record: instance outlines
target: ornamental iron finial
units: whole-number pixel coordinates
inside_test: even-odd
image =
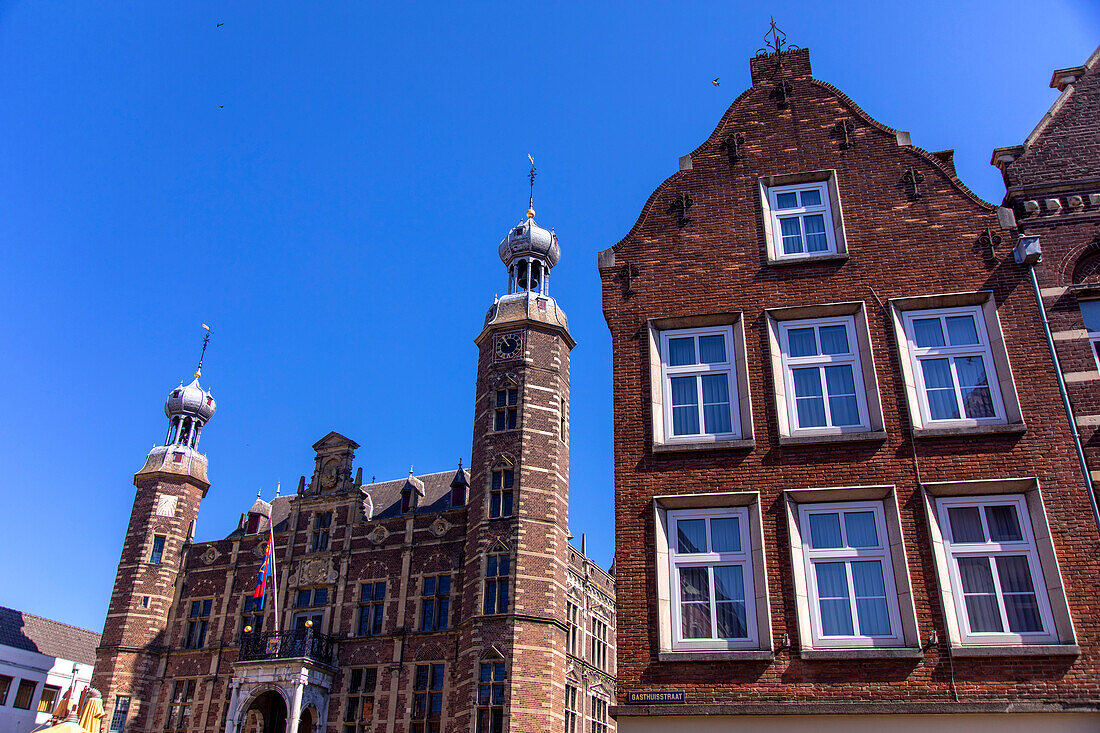
[[[194,376],[197,380],[201,375],[201,371],[206,349],[210,338],[210,327],[203,322],[202,327],[206,332],[202,344],[202,349],[196,370]]]
[[[528,218],[534,218],[533,201],[533,189],[535,178],[537,174],[536,168],[534,164],[533,155],[527,154],[531,165],[529,175],[530,192],[529,201]]]
[[[775,24],[774,17],[770,17],[770,29],[765,35],[765,45],[757,50],[757,55],[764,55],[779,54],[784,51],[800,49],[797,45],[788,44],[786,40],[786,34]]]

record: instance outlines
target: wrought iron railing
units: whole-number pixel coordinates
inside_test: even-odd
[[[242,637],[238,660],[253,660],[299,658],[307,658],[325,664],[332,665],[334,657],[335,639],[308,628],[273,632],[246,633]]]

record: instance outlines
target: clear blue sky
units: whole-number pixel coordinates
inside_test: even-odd
[[[163,398],[195,366],[203,321],[215,329],[203,378],[220,405],[203,438],[213,484],[197,524],[199,541],[227,535],[261,488],[267,496],[312,470],[312,443],[333,428],[361,443],[357,462],[380,479],[451,468],[470,453],[476,334],[492,297],[507,286],[496,245],[526,209],[528,152],[540,166],[535,199],[540,223],[557,228],[563,253],[552,284],[579,343],[573,354],[571,512],[573,533],[588,532],[590,553],[606,566],[614,552],[610,346],[601,310],[596,254],[626,234],[651,191],[710,133],[728,104],[749,84],[748,66],[773,13],[791,42],[811,48],[815,76],[835,84],[883,124],[911,131],[914,143],[932,151],[954,147],[960,178],[990,202],[1002,199],[1000,176],[988,163],[992,148],[1020,143],[1057,96],[1047,86],[1052,69],[1080,65],[1100,40],[1100,8],[1088,2],[890,3],[530,3],[66,2],[0,0],[0,314],[0,384],[4,384],[0,425],[0,604],[101,630],[132,499],[132,476],[164,431]]]

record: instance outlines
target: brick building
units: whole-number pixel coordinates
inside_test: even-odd
[[[569,358],[573,343],[564,313],[549,294],[550,271],[560,256],[556,235],[536,224],[531,209],[499,246],[509,274],[509,293],[492,304],[477,339],[478,353],[471,467],[366,484],[354,463],[357,443],[333,431],[316,443],[313,473],[300,479],[296,494],[266,502],[259,497],[230,536],[214,542],[192,542],[195,519],[208,488],[207,457],[197,451],[200,435],[215,412],[214,399],[196,380],[171,392],[167,402],[168,434],[135,477],[136,494],[92,681],[103,693],[112,731],[366,733],[610,731],[609,707],[614,703],[615,590],[611,576],[571,546],[568,522]],[[272,527],[278,591],[260,608],[252,598]]]
[[[1003,206],[1013,210],[1020,236],[1038,236],[1044,260],[1035,269],[1068,394],[1075,414],[1074,420],[1089,467],[1089,481],[1100,480],[1100,370],[1100,185],[1100,47],[1082,66],[1054,71],[1049,85],[1061,94],[1022,145],[994,150],[992,162],[1002,173],[1007,191]]]
[[[909,135],[873,120],[838,89],[813,77],[807,49],[784,49],[778,37],[771,50],[750,60],[752,86],[734,101],[711,134],[650,197],[629,234],[599,256],[605,318],[611,333],[615,392],[616,587],[620,613],[617,721],[621,731],[842,730],[1096,730],[1100,725],[1097,586],[1100,579],[1100,538],[1027,272],[1011,255],[1018,238],[1011,212],[981,201],[956,177],[951,151],[927,152],[911,144]],[[1058,213],[1059,220],[1089,219],[1091,200],[1081,213]],[[1094,156],[1074,177],[1087,178],[1098,170]],[[1092,144],[1096,144],[1095,96],[1090,100]]]

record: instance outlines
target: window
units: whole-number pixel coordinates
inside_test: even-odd
[[[962,308],[913,311],[904,314],[905,330],[914,373],[922,418],[925,424],[964,423],[976,424],[985,421],[1004,421],[1005,413],[981,308],[971,306]]]
[[[518,408],[518,388],[510,387],[510,388],[496,390],[495,403],[494,431],[514,430],[517,426]]]
[[[415,669],[412,724],[410,733],[437,733],[441,732],[442,703],[444,676],[444,664],[417,664]]]
[[[591,696],[591,733],[608,733],[609,729],[608,718],[608,702],[597,696]]]
[[[490,496],[489,517],[494,518],[512,516],[513,510],[514,470],[510,469],[497,469],[492,472]]]
[[[412,505],[412,492],[410,489],[406,489],[401,492],[401,513],[403,514],[408,513]]]
[[[54,707],[60,688],[56,686],[48,685],[44,685],[40,698],[37,710],[38,713],[48,713],[52,714]]]
[[[299,589],[296,598],[296,608],[302,608],[325,606],[328,602],[328,588],[324,587],[314,588]]]
[[[1078,305],[1082,315],[1083,322],[1087,330],[1090,348],[1096,368],[1100,371],[1100,300],[1082,300],[1079,294],[1078,299]]]
[[[578,604],[572,598],[567,601],[567,653],[574,656],[580,656],[580,639],[579,616],[580,610]]]
[[[578,721],[580,717],[580,712],[578,708],[578,688],[574,686],[567,684],[565,692],[565,729],[566,733],[581,733]]]
[[[509,591],[510,557],[506,554],[488,556],[487,561],[484,603],[484,614],[507,613],[509,604]]]
[[[165,544],[165,536],[158,535],[153,537],[153,542],[148,562],[151,564],[157,564],[161,563]]]
[[[296,613],[293,618],[294,630],[314,629],[320,631],[323,627],[324,614],[322,610],[312,612]]]
[[[377,679],[377,668],[354,668],[350,670],[349,683],[344,718],[344,733],[368,733],[373,720]]]
[[[212,604],[212,599],[191,601],[189,610],[187,631],[184,645],[184,649],[198,649],[204,646]]]
[[[707,644],[720,641],[742,644],[754,643],[756,638],[755,617],[748,609],[749,599],[754,598],[752,566],[747,524],[748,518],[746,509],[723,510],[688,510],[668,512],[669,552],[672,573],[671,586],[673,595],[674,639],[679,646],[690,646],[693,642]]]
[[[358,632],[358,636],[376,636],[382,633],[386,587],[385,581],[363,583],[359,588]]]
[[[240,629],[242,634],[262,632],[264,619],[263,608],[263,599],[256,599],[250,593],[244,597],[242,606],[241,621]]]
[[[13,704],[14,708],[26,710],[30,710],[33,697],[37,688],[37,683],[31,680],[21,679],[19,685]]]
[[[901,644],[901,628],[896,587],[894,579],[882,502],[802,504],[799,511],[803,557],[809,597],[808,601],[814,646],[868,646]]]
[[[260,530],[260,523],[263,516],[257,513],[249,513],[246,526],[246,534],[257,534]]]
[[[330,527],[332,516],[332,512],[318,512],[314,514],[314,527],[311,535],[310,546],[312,552],[324,551],[328,549]]]
[[[0,675],[0,707],[6,704],[8,694],[13,678],[6,675]]]
[[[436,577],[427,577],[423,579],[421,606],[421,614],[420,631],[426,631],[445,630],[448,626],[451,578],[448,574]]]
[[[938,502],[954,600],[963,639],[978,642],[1003,639],[1019,642],[1052,637],[1053,626],[1042,572],[1024,497],[1017,495],[939,498]]]
[[[663,404],[667,406],[665,413],[665,434],[669,440],[697,440],[702,436],[714,438],[734,438],[740,435],[739,410],[733,409],[738,403],[737,388],[733,367],[732,326],[665,331],[661,333]]]
[[[109,733],[123,733],[130,705],[131,696],[118,696],[115,700],[115,704],[109,727]]]
[[[597,668],[604,671],[608,671],[608,626],[606,622],[598,616],[593,616],[591,626],[590,663]]]
[[[779,243],[778,257],[835,253],[836,249],[832,228],[832,217],[829,206],[829,193],[825,182],[772,187],[767,190],[771,212],[770,224],[775,242]]]
[[[506,670],[504,662],[482,662],[480,666],[480,672],[478,688],[478,707],[476,733],[504,733],[504,713]]]
[[[559,397],[559,439],[563,441],[563,442],[567,440],[567,427],[566,404],[564,397]]]
[[[191,709],[194,696],[196,679],[177,679],[172,682],[172,689],[167,711],[164,729],[165,733],[188,733],[191,720]]]
[[[858,347],[856,341],[854,318],[850,317],[780,322],[779,334],[784,383],[791,433],[820,432],[838,432],[870,429]]]

